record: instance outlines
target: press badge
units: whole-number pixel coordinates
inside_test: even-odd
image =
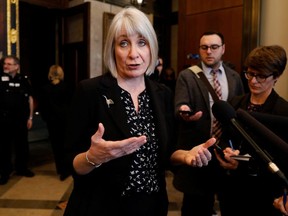
[[[7,76],[2,76],[1,79],[1,81],[9,81],[9,77]]]

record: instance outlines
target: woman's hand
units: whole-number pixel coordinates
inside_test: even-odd
[[[185,164],[190,166],[197,167],[207,166],[209,161],[213,158],[208,148],[211,146],[216,142],[216,138],[210,138],[210,139],[205,142],[205,143],[198,145],[194,147],[190,150],[177,150],[171,155],[171,159],[172,163],[176,165],[181,164]]]
[[[123,140],[115,141],[107,141],[102,138],[104,134],[105,130],[103,124],[99,123],[98,129],[95,134],[91,138],[91,143],[90,147],[88,151],[78,154],[74,159],[73,164],[75,171],[79,174],[86,174],[92,171],[95,167],[112,160],[132,153],[138,149],[147,142],[147,137],[143,135],[138,137],[131,137]],[[93,163],[97,166],[93,166],[92,164]]]
[[[220,165],[221,166],[225,169],[234,170],[238,168],[239,162],[231,157],[232,156],[239,155],[240,151],[238,150],[233,150],[229,147],[227,147],[227,148],[223,150],[224,158],[222,158],[220,154],[214,149],[215,154],[218,161],[219,161]]]
[[[187,153],[185,156],[185,160],[186,164],[191,165],[195,167],[198,167],[207,166],[209,161],[212,159],[212,156],[209,150],[207,149],[211,146],[216,142],[216,138],[212,138],[208,140],[203,144],[199,144],[201,145],[196,146],[189,151]]]
[[[132,153],[138,149],[144,144],[147,142],[147,137],[143,135],[138,137],[131,137],[123,140],[117,141],[107,141],[103,139],[102,138],[104,134],[105,129],[102,123],[99,123],[99,126],[97,131],[91,138],[91,145],[89,151],[90,155],[90,159],[94,161],[98,164],[100,163],[104,163],[117,158],[127,155]]]
[[[283,197],[282,195],[281,197],[274,199],[273,205],[276,209],[280,210],[281,213],[283,213],[283,215],[288,216],[288,211],[285,209],[288,209],[288,203],[287,201],[285,206],[284,208]],[[288,200],[288,196],[286,196],[287,198]]]

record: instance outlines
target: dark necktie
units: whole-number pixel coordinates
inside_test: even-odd
[[[217,73],[219,72],[219,68],[218,70],[213,70],[212,69],[211,74],[213,78],[213,86],[215,91],[217,95],[220,100],[222,99],[222,95],[221,86],[217,77]],[[221,127],[221,125],[219,121],[217,121],[215,117],[213,117],[212,130],[212,137],[215,137],[217,139],[221,136],[222,132]]]

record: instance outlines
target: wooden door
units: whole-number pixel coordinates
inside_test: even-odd
[[[243,60],[251,49],[258,45],[258,36],[260,4],[258,0],[204,0],[179,0],[179,9],[178,18],[179,22],[178,43],[178,72],[189,65],[197,63],[197,60],[188,57],[191,54],[198,54],[199,46],[199,39],[203,32],[212,30],[222,32],[225,38],[226,50],[222,60],[229,62],[235,66],[236,71],[240,72],[242,69]]]
[[[89,23],[90,3],[88,2],[72,8],[66,9],[63,15],[62,15],[60,36],[61,42],[59,51],[60,55],[60,59],[65,70],[65,79],[73,89],[77,86],[78,82],[84,79],[89,78],[89,73],[90,69],[89,67],[90,63],[89,44],[89,38],[90,32]]]

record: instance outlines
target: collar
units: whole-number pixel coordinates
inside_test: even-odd
[[[209,75],[210,75],[210,73],[212,69],[213,68],[206,66],[202,61],[201,64],[203,71],[206,76]],[[219,72],[221,75],[224,70],[224,68],[221,60],[219,68]]]

